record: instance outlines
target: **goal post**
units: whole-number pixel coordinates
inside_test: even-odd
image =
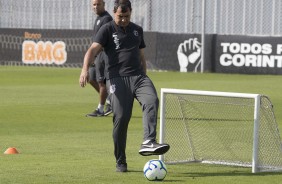
[[[252,167],[252,173],[263,172],[282,171],[282,148],[281,141],[271,102],[267,96],[256,94],[207,91],[161,88],[160,105],[160,143],[167,142],[171,147],[170,151],[158,158],[166,163],[175,164],[189,162],[198,162],[214,164],[219,164],[235,166]]]

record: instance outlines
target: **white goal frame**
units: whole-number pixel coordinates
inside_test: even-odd
[[[236,93],[227,92],[205,91],[193,90],[173,89],[163,88],[161,89],[160,102],[160,132],[159,139],[160,143],[164,143],[165,141],[165,134],[164,136],[165,128],[165,105],[166,107],[165,100],[165,95],[166,93],[173,94],[180,94],[201,95],[210,96],[229,97],[233,97],[254,99],[254,116],[253,133],[252,162],[252,173],[254,173],[258,172],[258,166],[257,168],[258,158],[258,147],[259,131],[260,117],[259,119],[260,113],[260,99],[261,95],[259,94]],[[164,161],[164,159],[165,155],[160,155],[159,158],[160,160]]]

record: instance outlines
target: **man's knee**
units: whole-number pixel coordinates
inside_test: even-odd
[[[151,96],[150,97],[145,99],[143,102],[144,105],[154,105],[158,106],[159,104],[159,100],[157,96],[155,95]]]

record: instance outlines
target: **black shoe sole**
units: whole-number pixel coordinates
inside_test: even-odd
[[[129,170],[125,169],[116,169],[116,172],[127,172]]]
[[[104,117],[102,116],[93,116],[89,115],[87,116],[87,114],[85,117]]]
[[[84,116],[88,117],[103,117],[105,115],[96,115],[95,115],[88,114]]]
[[[139,151],[139,154],[143,156],[159,155],[162,155],[166,153],[170,148],[170,146],[168,145],[166,146],[164,146],[159,148],[154,151]]]

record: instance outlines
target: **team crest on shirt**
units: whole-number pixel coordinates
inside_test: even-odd
[[[134,30],[133,33],[135,36],[138,36],[138,31]]]
[[[100,24],[100,20],[98,20],[97,23],[98,26]]]
[[[116,85],[114,84],[110,86],[110,93],[114,93],[116,89]]]

